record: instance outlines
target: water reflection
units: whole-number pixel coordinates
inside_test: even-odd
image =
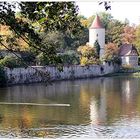
[[[55,82],[52,87],[51,85],[47,87],[41,84],[26,85],[9,87],[0,89],[0,102],[20,102],[43,103],[51,103],[70,104],[70,107],[52,107],[38,106],[16,105],[0,105],[0,135],[6,137],[11,137],[9,136],[18,137],[56,137],[83,137],[87,136],[90,137],[117,137],[119,128],[116,132],[116,127],[125,126],[138,126],[140,123],[140,89],[139,85],[140,79],[131,77],[110,77],[106,78],[102,77],[103,78],[81,80],[71,81]]]

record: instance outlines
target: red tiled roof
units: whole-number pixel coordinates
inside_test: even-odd
[[[99,16],[97,14],[96,16],[90,28],[90,29],[97,28],[104,28],[101,21],[100,20]]]

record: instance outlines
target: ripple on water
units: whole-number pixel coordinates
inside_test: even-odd
[[[140,127],[126,126],[98,126],[90,125],[86,126],[80,125],[61,125],[59,126],[55,126],[43,128],[33,128],[20,130],[16,129],[10,129],[0,130],[0,136],[6,138],[4,137],[12,138],[10,137],[27,138],[41,137],[52,138],[140,138]]]

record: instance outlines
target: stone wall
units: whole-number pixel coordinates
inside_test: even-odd
[[[101,65],[97,65],[83,66],[77,65],[69,66],[65,66],[64,65],[63,70],[61,73],[56,67],[52,67],[34,66],[26,68],[16,68],[12,69],[6,68],[5,70],[7,77],[9,86],[11,84],[31,83],[42,82],[44,77],[46,76],[41,76],[38,70],[44,73],[49,73],[50,75],[50,79],[53,80],[65,80],[70,79],[87,78],[101,76],[111,73],[117,72],[119,69],[118,65],[114,64],[116,65],[105,63],[107,64]]]

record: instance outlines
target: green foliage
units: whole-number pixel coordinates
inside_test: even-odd
[[[66,33],[64,34],[68,34],[73,37],[76,33],[78,35],[80,29],[82,28],[79,19],[77,18],[78,12],[78,8],[75,3],[76,2],[21,2],[17,3],[19,7],[21,13],[20,13],[22,18],[20,18],[16,15],[15,14],[15,3],[4,2],[0,2],[0,23],[9,26],[11,30],[15,33],[16,37],[20,37],[29,45],[30,49],[31,50],[36,54],[38,54],[43,53],[44,57],[46,55],[48,59],[49,63],[54,64],[60,63],[60,58],[58,57],[57,59],[57,54],[55,46],[56,46],[54,42],[48,44],[43,42],[42,38],[40,36],[39,31],[48,33],[48,31],[58,31]],[[41,29],[38,30],[36,29],[36,25]],[[15,42],[13,39],[13,43]],[[10,41],[11,43],[11,38]]]
[[[136,29],[136,38],[134,42],[134,44],[137,48],[139,55],[140,53],[140,24]],[[139,60],[139,62],[140,62],[140,61]]]
[[[94,44],[95,49],[98,56],[99,59],[100,53],[100,46],[98,42],[98,40],[96,40]]]
[[[27,51],[25,52],[24,50],[23,52],[19,52],[19,53],[21,56],[21,57],[27,65],[34,65],[35,63],[35,59],[36,57],[34,56],[36,55],[31,52]]]
[[[109,13],[103,12],[101,12],[97,14],[101,17],[100,18],[102,23],[105,29],[105,42],[106,44],[110,42],[114,43],[118,45],[122,44],[121,43],[121,34],[123,33],[123,29],[126,24],[127,23],[123,23],[118,20],[114,19],[112,15]],[[83,26],[87,28],[89,28],[91,25],[95,17],[95,15],[92,16],[87,19],[82,19],[80,20]]]
[[[122,61],[120,57],[116,56],[114,56],[112,62],[117,63],[115,64],[121,65]]]
[[[124,24],[119,21],[114,19],[113,21],[112,19],[112,21],[108,23],[108,26],[106,30],[106,39],[105,40],[106,44],[110,42],[117,44],[119,46],[121,44],[122,40],[122,36],[121,36],[123,32]]]
[[[36,61],[38,65],[48,65],[49,63],[48,58],[43,55],[45,54],[41,53],[36,57]]]
[[[25,65],[21,62],[22,61],[17,58],[12,56],[5,56],[4,58],[0,60],[0,66],[5,67],[12,68],[10,69],[20,67],[25,67]]]
[[[58,31],[53,31],[49,32],[46,33],[46,32],[41,33],[42,41],[43,39],[43,44],[49,45],[47,44],[52,44],[54,48],[57,52],[63,52],[63,51],[67,46],[64,38],[64,34]]]
[[[108,24],[113,20],[113,16],[110,14],[105,12],[102,12],[98,13],[98,14],[105,29],[108,29]],[[87,25],[88,23],[88,27],[90,27],[95,17],[95,15],[92,16],[87,19],[87,23],[88,21]]]
[[[113,20],[113,16],[109,13],[104,12],[100,12],[99,15],[105,29],[106,29],[106,30],[110,27],[108,26],[111,21]]]
[[[73,27],[77,27],[77,29],[81,28],[76,25],[80,25],[79,22],[79,20],[77,18],[78,12],[78,8],[75,3],[76,2],[22,2],[20,3],[21,11],[22,15],[26,18],[29,19],[34,22],[39,22],[45,30],[58,30],[65,31],[69,29],[72,33],[75,33],[75,28]]]
[[[49,57],[43,53],[39,53],[41,54],[37,55],[36,59],[36,63],[39,65],[44,65],[42,66],[47,65],[55,65],[56,66],[62,64],[62,60],[60,56],[53,57],[54,61],[50,61],[50,57]]]
[[[59,64],[64,65],[76,65],[80,63],[79,60],[80,62],[79,55],[74,51],[66,51],[68,52],[58,54],[58,55],[60,59],[60,60]],[[38,65],[53,65],[55,64],[51,64],[49,61],[49,58],[45,55],[42,53],[41,53],[36,57],[36,61]]]
[[[60,55],[60,56],[62,60],[62,64],[65,65],[76,65],[80,64],[80,59],[78,54],[74,51],[68,51],[64,53]]]

